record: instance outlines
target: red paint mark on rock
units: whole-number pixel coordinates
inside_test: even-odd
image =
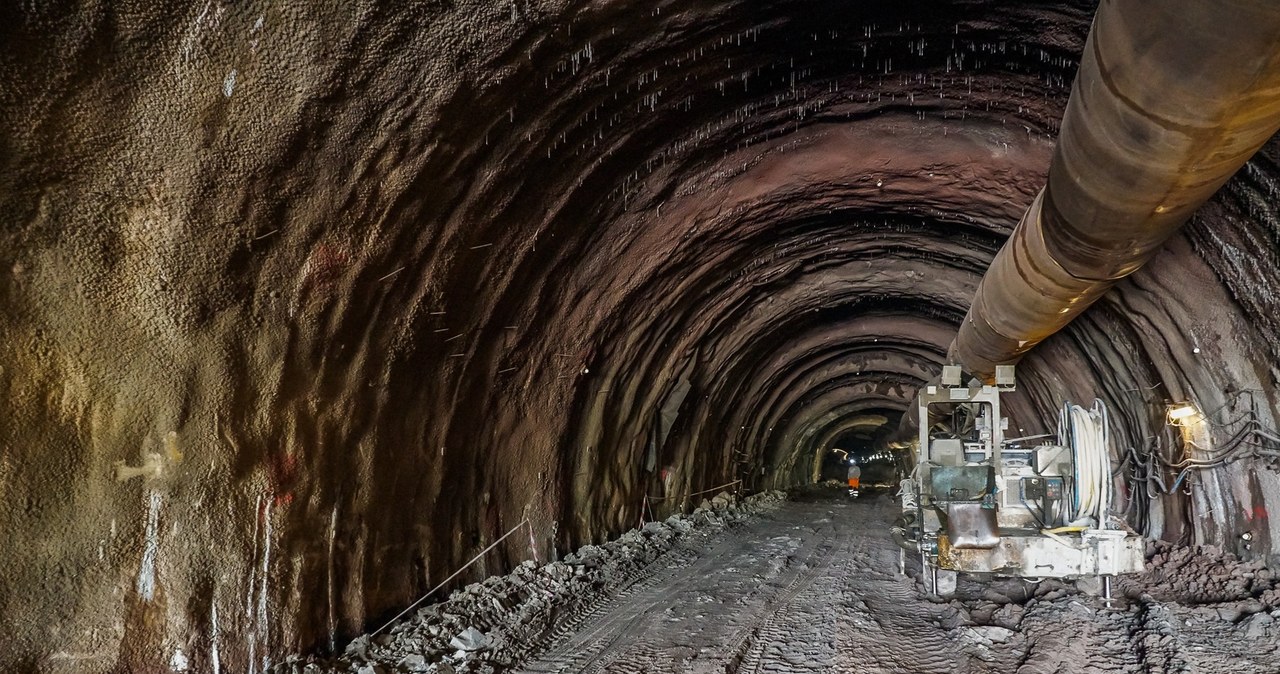
[[[294,498],[293,489],[298,479],[298,461],[296,455],[288,453],[280,453],[270,457],[267,466],[267,475],[268,479],[267,496],[272,497],[276,506],[288,505]]]
[[[296,297],[299,306],[304,307],[313,299],[321,299],[329,294],[346,272],[351,263],[351,258],[347,250],[336,245],[327,243],[320,243],[313,248],[304,264],[297,284]]]

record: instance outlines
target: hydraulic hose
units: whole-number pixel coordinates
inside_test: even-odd
[[[907,538],[906,533],[915,517],[909,517],[905,513],[897,519],[890,530],[891,537],[895,544],[908,552],[919,553],[919,542]]]

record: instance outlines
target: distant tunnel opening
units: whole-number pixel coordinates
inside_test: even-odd
[[[886,439],[896,430],[901,412],[885,409],[872,409],[839,423],[840,432],[823,445],[823,451],[817,460],[821,462],[821,481],[844,481],[850,465],[859,465],[860,478],[868,488],[890,489],[904,476],[902,457],[898,456],[886,446]]]

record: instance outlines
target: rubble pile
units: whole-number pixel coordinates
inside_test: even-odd
[[[1016,650],[1027,650],[1023,671],[1034,673],[1060,671],[1054,657],[1037,657],[1034,651],[1052,653],[1074,648],[1086,648],[1104,661],[1117,663],[1118,671],[1196,671],[1201,658],[1241,661],[1239,672],[1257,670],[1243,660],[1250,652],[1266,660],[1257,643],[1273,643],[1280,634],[1280,586],[1275,573],[1261,561],[1245,561],[1214,546],[1186,547],[1155,540],[1148,543],[1146,572],[1114,578],[1115,608],[1107,608],[1096,596],[1100,588],[1094,578],[1073,583],[1047,579],[1035,584],[996,578],[986,582],[961,582],[962,593],[950,603],[940,624],[980,660],[1005,640]]]
[[[1268,569],[1263,561],[1246,561],[1215,546],[1186,547],[1160,541],[1149,541],[1146,572],[1133,576],[1121,576],[1114,579],[1114,591],[1118,603],[1169,602],[1200,607],[1231,621],[1250,614],[1280,609],[1280,582],[1275,571]],[[961,581],[961,591],[952,606],[967,610],[976,624],[1017,627],[1023,613],[1037,604],[1075,596],[1082,592],[1095,596],[1102,590],[1096,578],[1073,583],[1049,579],[1034,584],[994,579],[980,583]]]
[[[1142,591],[1159,600],[1175,600],[1185,604],[1209,604],[1255,600],[1270,608],[1280,608],[1280,590],[1275,571],[1268,569],[1263,561],[1245,561],[1215,546],[1181,547],[1160,540],[1148,543],[1148,571],[1143,576]]]
[[[309,674],[486,674],[508,671],[551,642],[603,599],[626,589],[655,560],[674,549],[691,534],[709,534],[745,517],[771,510],[787,496],[775,490],[740,499],[726,492],[704,501],[690,514],[675,514],[661,522],[650,522],[602,545],[587,545],[559,560],[540,565],[527,560],[506,576],[495,576],[457,590],[445,601],[422,608],[395,624],[383,634],[361,636],[351,642],[341,657],[328,661],[294,659],[281,665],[276,671]]]

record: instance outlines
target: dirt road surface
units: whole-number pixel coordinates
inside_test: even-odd
[[[1265,610],[1249,611],[1249,600],[1199,604],[1155,600],[1139,580],[1117,584],[1128,595],[1109,610],[1099,600],[1050,581],[1038,585],[1022,581],[963,582],[958,599],[948,602],[928,598],[914,578],[898,575],[898,551],[886,534],[895,506],[883,496],[856,501],[822,498],[791,502],[774,511],[723,530],[706,541],[702,549],[675,549],[651,565],[643,577],[558,630],[547,649],[518,670],[532,674],[731,674],[870,673],[1017,672],[1027,674],[1081,672],[1280,672],[1279,633],[1273,617]]]

